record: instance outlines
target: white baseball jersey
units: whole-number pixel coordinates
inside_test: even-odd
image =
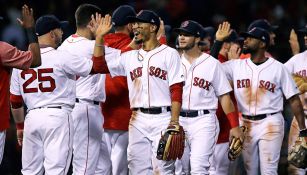
[[[168,90],[171,85],[184,81],[184,77],[182,72],[181,65],[180,57],[177,51],[174,49],[165,45],[162,45],[148,52],[143,50],[144,49],[130,51],[124,53],[119,57],[115,59],[106,58],[106,59],[111,76],[127,76],[128,87],[129,91],[129,96],[130,104],[131,108],[135,108],[142,107],[146,108],[153,107],[170,106],[171,104],[170,91]]]
[[[10,90],[12,94],[17,95],[22,95],[23,99],[29,110],[40,107],[49,106],[65,106],[72,110],[75,103],[75,95],[76,87],[75,82],[76,76],[86,76],[90,73],[93,64],[92,60],[88,60],[81,58],[73,56],[67,52],[56,50],[50,47],[45,48],[41,48],[42,65],[38,67],[33,69],[23,70],[14,69],[11,78],[11,85]]]
[[[87,100],[104,102],[106,97],[105,96],[105,74],[97,74],[93,75],[90,75],[86,77],[81,77],[77,79],[76,97],[78,98]],[[95,40],[90,40],[86,38],[78,36],[79,35],[72,35],[66,39],[58,49],[59,50],[63,50],[67,51],[72,54],[87,59],[91,60],[93,56],[94,47],[95,43]],[[107,47],[105,47],[105,57],[111,59],[114,57],[118,57],[120,55],[121,51]]]
[[[233,60],[223,63],[225,69],[224,69],[229,80],[233,81],[234,87],[234,92],[238,103],[238,107],[242,114],[247,115],[252,115],[265,114],[270,113],[279,112],[283,110],[283,95],[288,99],[299,92],[290,74],[283,64],[272,58],[268,58],[268,60],[258,66],[252,62],[250,58],[242,60]]]
[[[307,77],[307,50],[299,54],[294,55],[292,58],[291,58],[284,64],[291,74],[296,74],[300,76]],[[307,97],[307,93],[303,93],[305,94],[301,94],[300,97],[303,107],[306,112],[307,109],[307,105],[306,101]]]
[[[200,57],[195,60],[192,64],[182,54],[182,59],[183,71],[186,79],[185,84],[183,88],[183,96],[182,109],[186,110],[190,110],[217,109],[218,103],[218,96],[225,94],[233,90],[230,85],[219,61],[204,52]]]

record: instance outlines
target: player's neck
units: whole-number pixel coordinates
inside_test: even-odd
[[[40,48],[42,48],[51,47],[55,49],[56,47],[57,49],[57,45],[53,42],[49,41],[51,40],[47,38],[42,38],[41,36],[38,40]]]
[[[200,57],[202,53],[201,50],[198,49],[198,47],[193,47],[193,48],[186,50],[183,51],[184,57],[188,59],[187,60],[191,63],[199,57]]]
[[[160,46],[161,45],[157,39],[155,38],[151,40],[149,40],[144,42],[142,46],[142,49],[146,51],[150,51]]]
[[[252,62],[256,64],[258,63],[262,63],[266,61],[268,59],[265,55],[265,51],[259,51],[255,53],[251,53],[251,58]]]
[[[78,28],[76,32],[76,36],[77,34],[78,36],[86,38],[90,40],[93,40],[93,34],[88,29],[84,28]]]

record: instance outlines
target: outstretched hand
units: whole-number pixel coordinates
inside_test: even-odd
[[[232,31],[230,28],[230,23],[226,21],[224,22],[221,24],[220,23],[217,31],[216,34],[216,40],[219,41],[223,41],[227,39],[230,35]]]
[[[112,28],[112,24],[111,17],[108,13],[104,18],[100,18],[102,19],[98,21],[98,26],[96,32],[96,36],[103,36],[109,32]]]
[[[298,54],[300,50],[298,39],[297,35],[294,30],[293,28],[290,33],[289,40],[289,42],[292,52],[293,55]]]
[[[28,7],[29,6],[25,5],[22,8],[22,14],[21,18],[17,18],[18,23],[23,27],[26,28],[30,28],[34,27],[35,22],[34,21],[33,13],[33,9]]]

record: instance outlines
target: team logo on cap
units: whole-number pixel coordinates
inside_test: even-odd
[[[189,25],[189,21],[184,21],[181,25],[181,27],[185,28],[186,27]]]
[[[154,23],[155,23],[154,19],[151,19],[151,22]]]
[[[256,31],[256,27],[252,28],[249,32],[250,33],[254,31],[255,29]]]
[[[260,37],[263,39],[261,40],[265,40],[266,39],[265,36]]]
[[[142,10],[136,15],[139,16],[142,12],[143,14],[143,10]]]

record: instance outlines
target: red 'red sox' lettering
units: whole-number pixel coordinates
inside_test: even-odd
[[[139,67],[130,72],[131,80],[132,81],[137,78],[142,76],[142,67]]]
[[[237,80],[237,88],[249,88],[251,84],[250,81],[250,79],[243,79],[241,80]]]
[[[194,81],[193,85],[196,86],[197,86],[206,90],[209,91],[209,86],[210,88],[211,84],[209,81],[202,79],[198,77],[194,77]]]
[[[274,83],[272,83],[269,81],[260,80],[259,88],[264,88],[269,91],[274,93],[276,86]]]
[[[167,71],[163,70],[162,69],[158,67],[150,66],[149,70],[149,74],[150,76],[154,76],[159,78],[163,80],[166,80],[167,76]]]

